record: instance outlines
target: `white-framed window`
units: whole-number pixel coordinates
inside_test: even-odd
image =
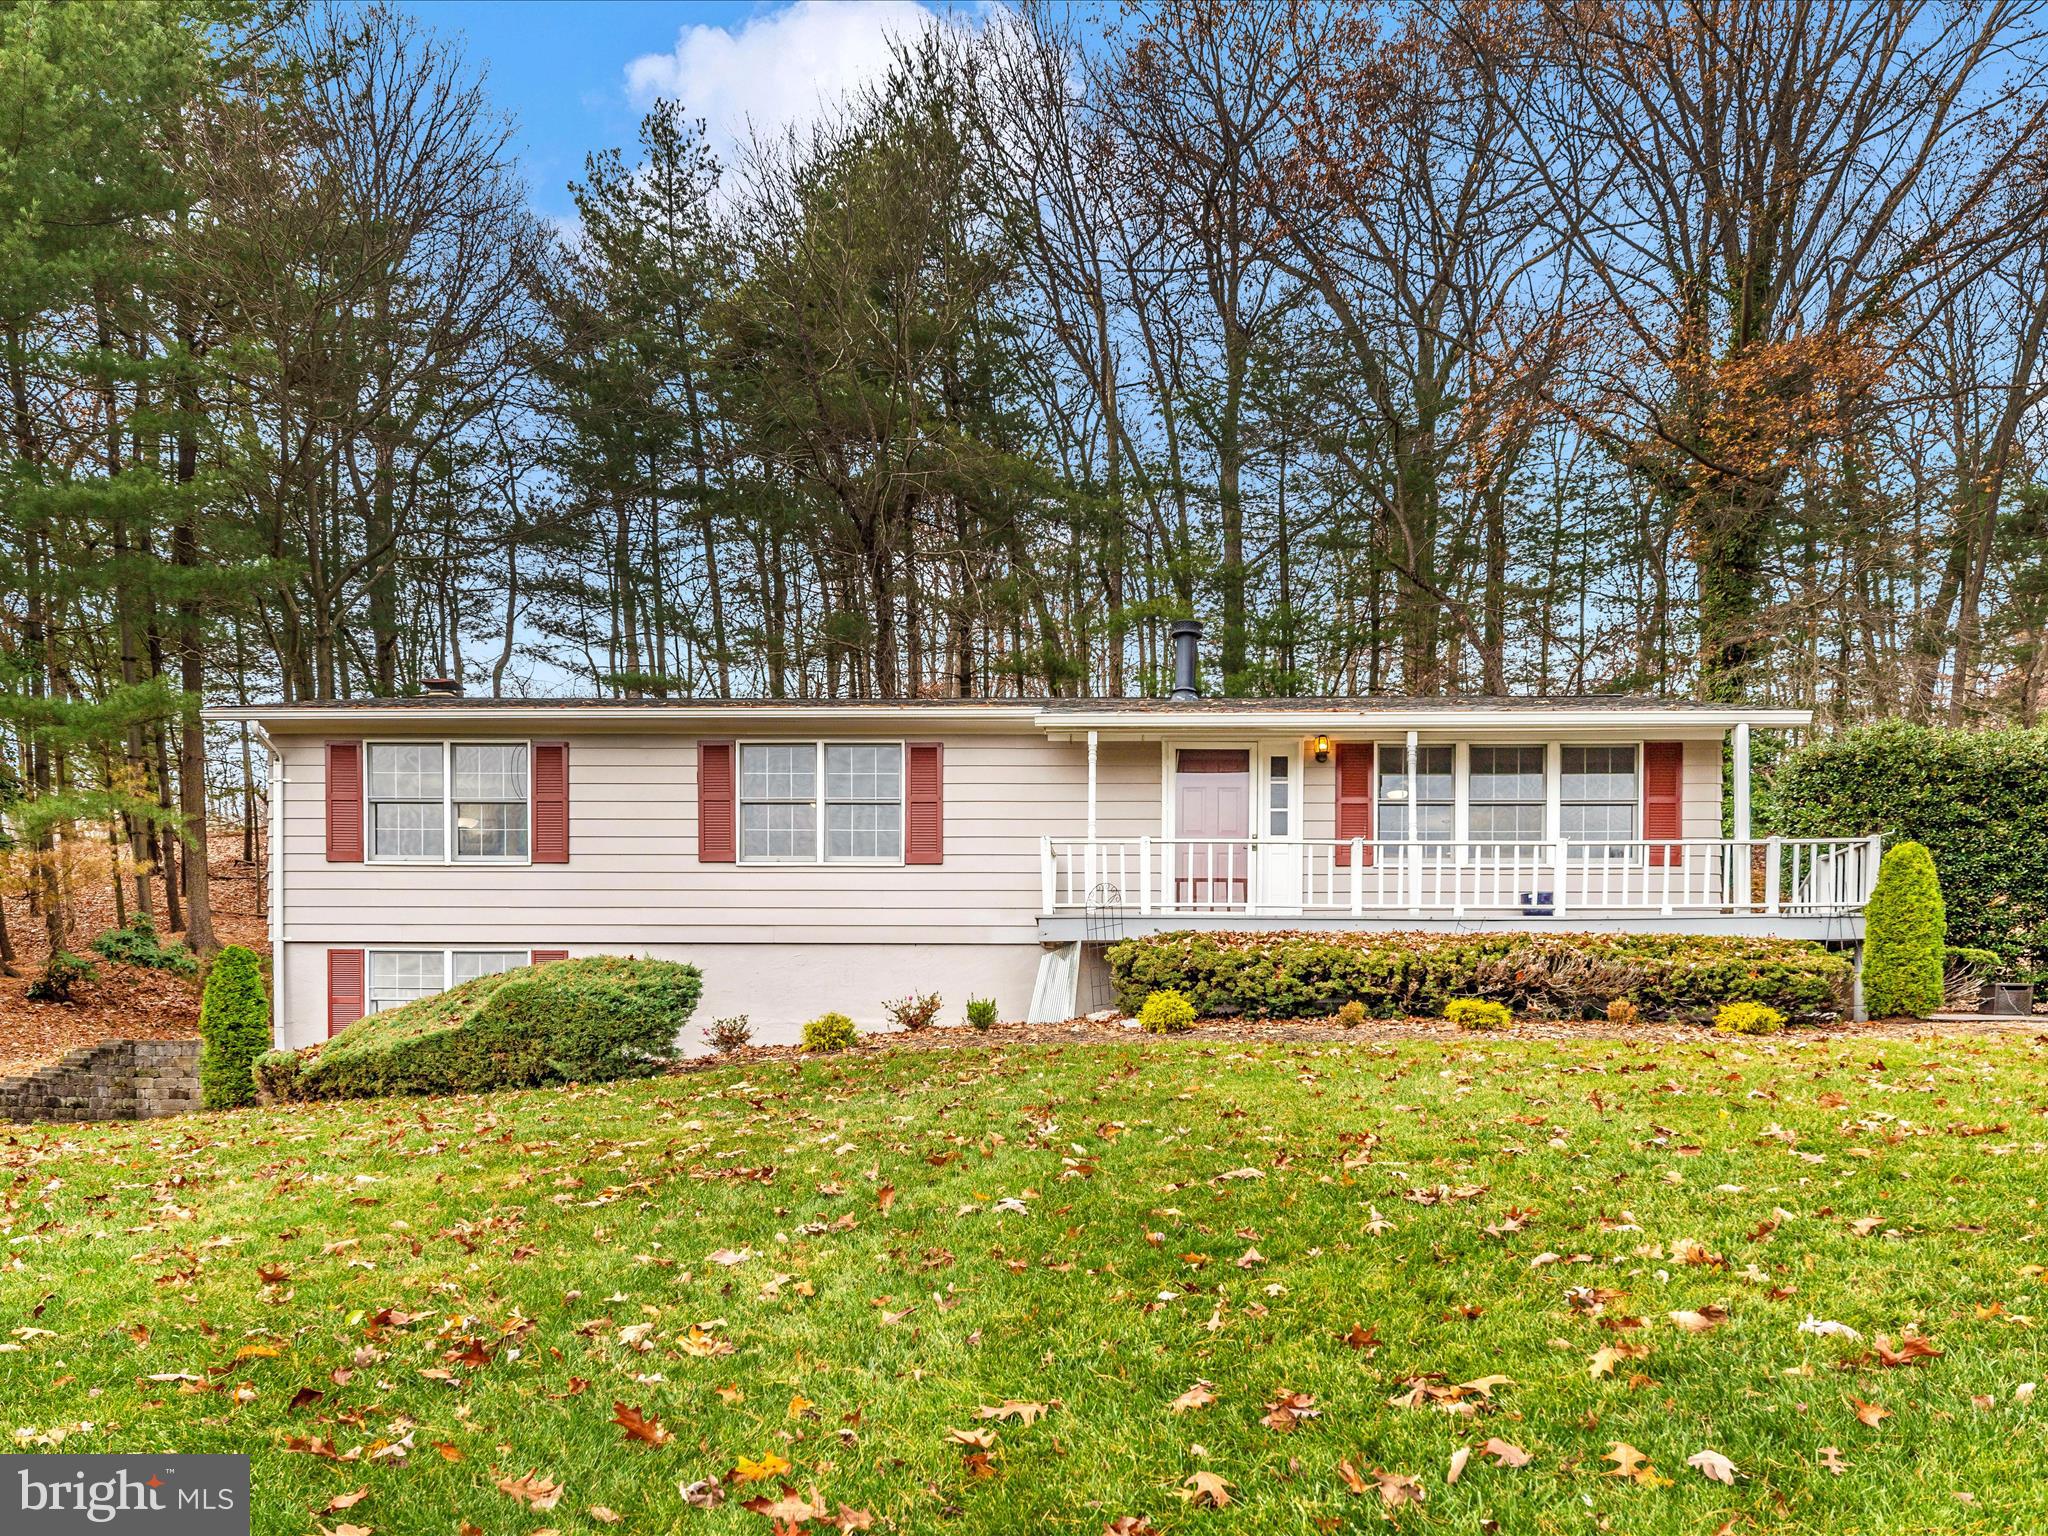
[[[1541,745],[1491,746],[1472,745],[1468,749],[1468,808],[1470,841],[1490,853],[1528,853],[1545,839],[1546,749]]]
[[[530,964],[531,950],[413,949],[370,949],[367,958],[366,1010],[372,1014],[439,993],[463,982]]]
[[[904,840],[903,745],[899,742],[766,742],[739,744],[738,859],[757,863],[892,863],[902,861]]]
[[[1271,837],[1284,839],[1291,835],[1292,799],[1292,758],[1285,754],[1270,754],[1269,759],[1267,781],[1267,821],[1266,834]]]
[[[1560,797],[1561,834],[1570,844],[1573,858],[1610,859],[1626,857],[1631,850],[1625,846],[1638,838],[1639,796],[1638,749],[1634,744],[1587,746],[1562,745]]]
[[[1455,824],[1455,747],[1448,744],[1420,745],[1417,750],[1417,772],[1415,785],[1408,784],[1406,744],[1386,743],[1377,748],[1377,782],[1374,831],[1377,841],[1407,842],[1412,814],[1419,843],[1451,843]],[[1443,850],[1426,850],[1427,856],[1440,856]]]
[[[407,741],[366,743],[366,855],[371,861],[525,863],[530,853],[530,748],[526,742]]]

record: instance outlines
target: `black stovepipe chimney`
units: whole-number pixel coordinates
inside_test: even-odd
[[[1169,631],[1173,652],[1174,681],[1169,697],[1174,700],[1193,700],[1200,697],[1198,651],[1203,626],[1199,620],[1186,619],[1172,622]]]

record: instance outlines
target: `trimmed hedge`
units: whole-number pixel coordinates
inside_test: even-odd
[[[2048,728],[1965,731],[1892,722],[1854,729],[1804,745],[1777,765],[1759,797],[1760,827],[1793,836],[1884,835],[1924,843],[1936,862],[1947,901],[1949,942],[2000,954],[2010,979],[2048,981]]]
[[[362,1097],[403,1093],[445,1093],[604,1080],[653,1074],[666,1068],[678,1055],[678,1037],[701,996],[702,974],[692,965],[629,957],[590,956],[483,976],[436,995],[357,1021],[323,1044],[300,1052],[269,1052],[255,1063],[256,1081],[269,1097],[289,1100]]]
[[[1945,998],[1944,958],[1946,921],[1943,895],[1933,859],[1922,844],[1905,841],[1886,850],[1867,912],[1863,975],[1866,1009],[1875,1017],[1907,1016],[1924,1017],[1938,1010]]]
[[[1650,1017],[1705,1020],[1725,1001],[1761,1001],[1796,1019],[1822,1019],[1847,1013],[1853,974],[1848,960],[1808,942],[1707,936],[1564,933],[1459,934],[1271,931],[1267,932],[1180,931],[1124,941],[1106,954],[1123,1012],[1136,1014],[1150,993],[1167,988],[1183,992],[1201,1017],[1241,1015],[1263,1018],[1322,1017],[1355,1000],[1378,1017],[1439,1016],[1452,998],[1491,998],[1520,1013],[1572,1018],[1599,1017],[1615,997],[1625,997]]]
[[[231,945],[222,949],[209,968],[202,996],[199,1029],[202,1042],[199,1071],[202,1106],[207,1109],[224,1109],[255,1103],[257,1095],[252,1065],[271,1045],[270,1008],[264,985],[262,958],[245,946]]]

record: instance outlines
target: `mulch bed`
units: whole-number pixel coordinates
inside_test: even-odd
[[[1190,1031],[1169,1038],[1204,1044],[1252,1043],[1375,1044],[1429,1040],[1470,1045],[1496,1041],[1600,1041],[1641,1046],[1706,1041],[1737,1045],[1792,1044],[1825,1039],[1922,1041],[1984,1036],[2035,1035],[2048,1041],[2048,1019],[1971,1019],[1936,1022],[1906,1018],[1797,1027],[1774,1037],[1718,1036],[1705,1026],[1651,1022],[1622,1027],[1603,1020],[1567,1021],[1520,1020],[1512,1030],[1492,1033],[1462,1031],[1441,1018],[1373,1019],[1351,1030],[1320,1020],[1211,1019],[1198,1021]],[[993,1046],[1113,1043],[1148,1038],[1119,1020],[1083,1019],[1054,1024],[999,1024],[984,1032],[961,1026],[934,1027],[920,1032],[863,1033],[851,1051],[936,1050]],[[751,1046],[724,1056],[699,1056],[677,1064],[676,1071],[691,1072],[717,1065],[792,1058],[801,1052],[797,1046]]]

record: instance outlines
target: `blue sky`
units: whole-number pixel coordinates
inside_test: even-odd
[[[581,174],[585,155],[600,148],[630,145],[640,116],[657,94],[681,99],[689,115],[708,118],[712,145],[728,156],[753,123],[756,127],[798,122],[884,66],[890,34],[936,24],[938,13],[971,17],[980,6],[922,5],[915,0],[566,0],[400,0],[403,7],[438,32],[462,35],[469,60],[487,69],[487,88],[497,105],[517,118],[521,157],[538,211],[562,219],[573,214],[565,183]]]

